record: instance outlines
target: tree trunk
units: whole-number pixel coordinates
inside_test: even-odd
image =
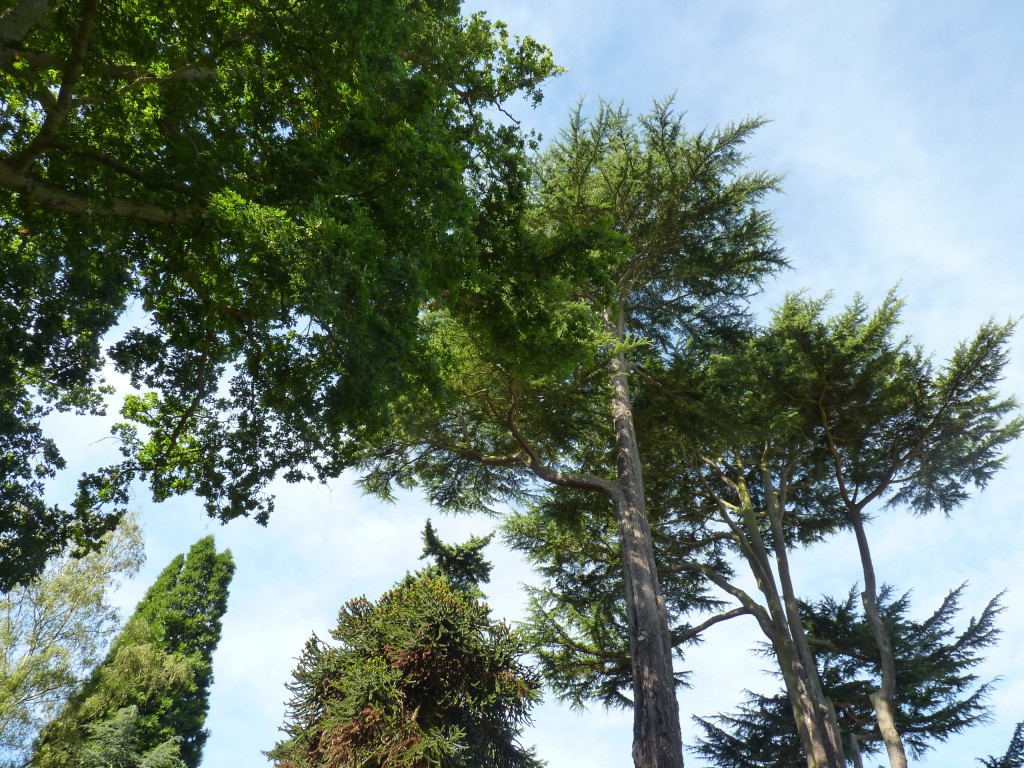
[[[891,768],[907,768],[908,762],[903,742],[895,721],[895,661],[888,632],[881,617],[877,602],[877,586],[873,564],[860,509],[855,507],[850,512],[861,560],[865,587],[862,598],[865,614],[872,629],[880,656],[881,670],[881,688],[869,696],[875,711],[881,735],[885,744]]]
[[[682,741],[672,664],[672,645],[667,614],[657,575],[652,536],[646,510],[642,473],[633,421],[625,359],[621,353],[613,358],[611,365],[612,415],[615,438],[619,495],[614,501],[621,547],[630,635],[630,647],[633,676],[634,723],[633,757],[635,768],[683,768]]]

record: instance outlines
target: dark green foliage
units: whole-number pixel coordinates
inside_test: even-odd
[[[530,599],[524,631],[547,684],[563,699],[579,709],[594,701],[608,707],[632,707],[631,691],[632,679],[622,570],[615,522],[610,510],[600,515],[581,494],[556,491],[530,509],[508,516],[501,529],[509,546],[524,553],[544,581],[541,588],[529,588]],[[723,604],[709,594],[708,585],[697,573],[661,573],[661,582],[669,615],[673,649],[681,659],[686,645],[700,640],[687,620],[696,612],[713,612]],[[670,534],[660,506],[650,511],[657,562],[671,564],[678,547],[691,540],[676,529]],[[677,685],[684,686],[689,673],[676,670]],[[724,572],[729,571],[719,557],[715,565]],[[701,555],[714,560],[716,556],[710,549]]]
[[[223,1],[89,0],[44,3],[16,0],[0,21],[0,527],[6,544],[0,564],[0,590],[27,579],[69,543],[88,545],[115,524],[108,512],[124,505],[131,480],[147,479],[157,500],[192,491],[220,518],[252,514],[263,520],[272,506],[261,490],[280,472],[338,473],[345,462],[343,427],[375,422],[381,404],[402,388],[405,368],[430,371],[415,336],[421,302],[465,281],[477,268],[477,234],[502,225],[523,195],[523,135],[489,119],[506,100],[522,95],[539,100],[539,84],[556,71],[547,50],[479,14],[463,19],[458,0]],[[123,464],[86,474],[70,509],[44,502],[41,481],[64,465],[57,446],[39,429],[42,416],[54,409],[100,411],[99,371],[110,360],[144,392],[124,404]],[[134,311],[107,358],[100,343],[129,307]]]
[[[336,646],[312,636],[306,645],[289,688],[292,693],[285,730],[289,738],[269,753],[279,768],[424,768],[441,765],[445,768],[537,768],[542,764],[518,744],[519,729],[528,721],[528,710],[539,698],[539,681],[522,660],[524,644],[503,622],[493,622],[473,580],[466,581],[469,591],[448,581],[441,566],[407,578],[373,604],[364,598],[352,600],[341,609],[337,627],[330,632]],[[461,546],[478,557],[480,538]],[[461,549],[443,544],[429,537],[448,553]]]
[[[986,768],[1024,768],[1024,721],[1017,724],[1013,736],[1006,752],[1002,757],[989,756],[988,758],[979,758],[979,762]]]
[[[453,588],[463,591],[479,591],[479,585],[489,582],[492,565],[483,555],[482,551],[490,542],[493,536],[474,537],[462,544],[449,545],[439,539],[429,519],[425,525],[423,536],[424,540],[424,549],[420,559],[432,558],[438,572],[446,578]]]
[[[132,732],[139,750],[145,753],[170,739],[179,747],[181,760],[187,768],[198,768],[207,733],[203,728],[208,708],[209,687],[212,683],[212,656],[221,636],[221,619],[227,607],[228,587],[235,568],[229,551],[217,553],[212,535],[197,542],[186,555],[178,555],[159,576],[144,596],[122,633],[114,641],[105,661],[94,670],[91,678],[40,737],[32,765],[41,768],[59,768],[80,751],[90,723],[102,722],[127,706],[137,709]]]
[[[921,622],[909,618],[909,595],[894,597],[889,587],[881,590],[880,609],[892,642],[896,665],[896,721],[905,744],[915,758],[921,758],[933,745],[988,719],[986,700],[992,684],[979,682],[972,670],[983,660],[982,651],[995,643],[999,633],[994,621],[1002,609],[997,596],[959,632],[954,627],[964,586],[950,592],[936,611]],[[833,702],[844,744],[854,735],[864,755],[884,751],[869,696],[879,688],[880,664],[871,629],[864,618],[859,596],[852,590],[845,599],[800,604],[826,696]],[[785,695],[765,696],[748,692],[747,699],[738,712],[707,719],[695,718],[704,733],[693,750],[723,768],[771,768],[801,764],[803,758],[788,699]]]

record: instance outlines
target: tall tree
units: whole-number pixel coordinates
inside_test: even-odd
[[[109,595],[120,580],[136,574],[143,560],[142,534],[134,519],[129,517],[113,532],[105,536],[99,550],[81,558],[62,557],[51,561],[42,575],[0,597],[0,765],[23,765],[28,757],[30,745],[43,725],[53,717],[90,673],[121,624],[118,613],[109,601]]]
[[[879,610],[893,648],[896,685],[896,725],[911,753],[920,759],[933,745],[984,721],[990,712],[986,702],[992,684],[979,681],[974,670],[999,634],[994,621],[1002,610],[997,596],[960,631],[955,628],[963,586],[949,593],[935,612],[920,621],[909,618],[909,594],[896,597],[885,586],[879,592]],[[876,719],[872,699],[881,677],[881,657],[872,628],[858,594],[853,589],[843,601],[826,598],[812,604],[800,603],[825,696],[834,704],[837,725],[849,761],[858,768],[863,766],[862,754],[876,754],[886,746]],[[695,717],[703,733],[694,750],[723,768],[757,766],[797,766],[805,763],[800,738],[786,694],[769,696],[750,693],[740,711],[708,719]]]
[[[844,750],[833,705],[821,684],[789,562],[791,548],[812,544],[841,529],[860,528],[858,551],[865,574],[871,572],[865,523],[868,505],[884,500],[922,513],[935,509],[949,513],[966,498],[971,485],[982,487],[1003,462],[1002,448],[1023,430],[1014,401],[998,394],[1011,326],[988,323],[940,368],[898,335],[900,302],[892,294],[875,313],[859,299],[834,318],[824,317],[825,302],[790,296],[768,327],[731,343],[695,338],[663,367],[654,358],[642,362],[636,422],[645,438],[645,474],[654,509],[655,540],[660,542],[660,573],[668,594],[684,596],[692,575],[702,575],[736,605],[691,628],[682,615],[673,622],[677,646],[692,638],[692,631],[743,613],[753,616],[773,647],[809,766],[842,766]],[[613,624],[589,619],[587,599],[577,599],[596,552],[590,527],[579,525],[584,511],[551,496],[512,528],[512,542],[549,567],[553,584],[535,617],[550,658],[559,664],[582,657],[565,647],[595,647]],[[875,704],[875,721],[893,723],[878,695],[890,696],[894,665],[884,625],[872,622],[880,660],[889,658],[880,675]],[[601,682],[614,684],[606,669],[591,665],[588,673],[595,676],[583,693],[604,691]],[[757,593],[743,588],[730,574],[737,561],[754,577]],[[887,727],[886,747],[897,741]],[[875,590],[865,589],[865,607]],[[694,605],[711,608],[703,597]],[[546,542],[559,542],[559,553]]]
[[[479,14],[463,19],[458,0],[196,1],[13,0],[0,15],[0,500],[0,591],[25,581],[68,544],[89,545],[113,525],[132,477],[147,477],[157,499],[194,490],[215,516],[266,515],[271,506],[260,490],[277,474],[324,455],[319,471],[332,472],[353,410],[364,414],[402,383],[401,370],[418,357],[413,330],[420,302],[474,271],[480,199],[493,200],[486,218],[500,226],[504,186],[521,187],[522,134],[489,118],[520,94],[539,100],[538,84],[556,71],[546,50]],[[65,466],[58,447],[42,430],[41,418],[52,410],[102,411],[99,371],[110,361],[152,395],[131,401],[126,412],[144,424],[143,436],[123,431],[127,460],[119,467],[87,473],[70,508],[51,504],[42,496],[44,479]],[[107,358],[103,336],[123,319],[128,328]]]
[[[209,687],[212,683],[212,656],[221,636],[221,619],[227,607],[228,587],[235,568],[229,551],[218,553],[212,536],[199,540],[186,555],[178,555],[161,573],[140,602],[123,632],[115,639],[105,661],[96,668],[91,677],[38,740],[32,764],[37,768],[57,768],[68,764],[84,748],[90,725],[105,721],[127,707],[137,708],[131,735],[140,753],[153,750],[171,738],[178,746],[182,762],[189,768],[197,768],[208,733],[203,728],[208,708]]]
[[[491,277],[468,295],[424,308],[430,359],[441,375],[409,399],[395,402],[388,425],[363,441],[367,488],[387,496],[393,483],[424,486],[433,502],[452,509],[476,509],[498,500],[528,501],[559,487],[590,498],[595,515],[613,517],[620,559],[635,713],[633,751],[635,765],[645,768],[679,768],[683,759],[668,620],[647,515],[639,441],[633,418],[631,387],[643,360],[667,357],[692,333],[725,333],[743,322],[743,301],[761,279],[783,266],[769,215],[759,205],[776,184],[774,176],[745,172],[741,147],[759,121],[689,135],[667,102],[639,119],[606,104],[588,121],[578,110],[561,136],[537,161],[533,202],[522,231],[512,233],[491,262]]]
[[[503,623],[492,621],[478,584],[486,580],[490,567],[481,554],[489,536],[453,546],[439,541],[428,523],[425,533],[425,557],[436,557],[436,565],[406,578],[374,604],[362,597],[348,602],[340,611],[338,625],[330,634],[338,645],[327,644],[314,635],[307,643],[295,672],[285,731],[289,736],[269,753],[279,768],[344,768],[362,766],[422,768],[438,765],[454,768],[539,768],[540,762],[518,743],[519,732],[539,694],[539,682],[522,660],[525,648],[520,638]]]

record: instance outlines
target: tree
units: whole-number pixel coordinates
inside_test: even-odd
[[[131,737],[133,748],[143,755],[172,739],[180,752],[180,760],[189,768],[197,768],[208,733],[203,728],[208,706],[209,687],[212,683],[212,656],[221,636],[221,619],[227,607],[228,587],[235,568],[229,551],[217,553],[212,535],[197,542],[186,555],[178,555],[161,573],[140,602],[122,633],[115,639],[106,658],[37,741],[32,761],[33,768],[57,768],[70,764],[84,749],[91,730],[112,718],[119,723],[128,716],[117,714],[127,708],[135,708],[126,735]]]
[[[387,497],[394,484],[424,487],[432,502],[453,510],[478,509],[502,500],[526,504],[556,487],[591,497],[595,516],[613,516],[621,565],[634,709],[633,762],[642,768],[679,768],[683,759],[669,627],[646,510],[642,467],[632,409],[631,386],[644,360],[665,358],[692,333],[727,333],[743,322],[743,300],[784,263],[774,242],[771,218],[758,205],[776,183],[774,176],[744,172],[741,147],[760,121],[689,135],[667,102],[636,121],[623,110],[604,105],[591,121],[576,113],[561,137],[536,161],[534,199],[522,226],[492,258],[492,275],[469,296],[431,305],[422,317],[431,360],[441,375],[392,407],[390,423],[361,441],[367,488]]]
[[[401,369],[419,354],[412,331],[420,303],[473,273],[484,198],[493,201],[485,220],[501,227],[503,187],[519,187],[523,136],[514,126],[490,119],[519,93],[539,100],[539,84],[556,71],[547,50],[479,14],[462,19],[458,0],[368,0],[273,2],[13,0],[0,15],[0,190],[0,534],[0,591],[26,581],[65,546],[88,547],[114,525],[132,479],[147,478],[156,499],[196,491],[222,519],[250,513],[263,520],[272,505],[260,492],[275,475],[290,469],[294,480],[309,456],[326,456],[316,471],[333,472],[353,410],[365,415],[402,382]],[[142,423],[142,434],[124,429],[125,463],[85,474],[70,508],[44,500],[43,482],[66,465],[57,446],[43,431],[39,420],[53,409],[100,413],[104,403],[99,371],[110,361],[148,394],[129,400],[125,415]],[[107,356],[103,337],[121,320],[128,326]]]
[[[425,556],[436,557],[436,565],[406,578],[374,604],[362,597],[348,602],[340,611],[338,625],[330,634],[338,645],[327,644],[314,635],[307,643],[289,688],[292,694],[285,731],[289,737],[269,753],[279,768],[338,768],[360,766],[424,768],[435,765],[450,767],[540,768],[541,763],[518,744],[519,729],[528,719],[528,710],[539,698],[539,684],[531,670],[523,664],[524,643],[504,623],[492,621],[474,573],[486,581],[490,567],[480,553],[490,537],[473,539],[464,545],[448,546],[439,541],[428,521],[425,533]]]
[[[140,749],[139,743],[140,719],[138,709],[132,705],[116,712],[113,716],[105,720],[87,725],[88,736],[71,765],[75,768],[183,768],[184,764],[178,758],[178,746],[173,737],[143,753]]]
[[[143,560],[142,534],[134,519],[129,517],[113,532],[105,536],[99,550],[81,558],[63,557],[51,561],[42,575],[0,597],[0,765],[22,765],[27,758],[29,746],[41,727],[57,713],[79,685],[86,679],[120,625],[118,613],[109,602],[108,597],[117,581],[136,574]]]
[[[994,621],[1002,609],[997,596],[959,632],[954,627],[964,586],[951,591],[936,610],[921,622],[909,618],[909,595],[894,597],[890,588],[881,588],[878,607],[893,648],[897,706],[895,719],[898,730],[913,755],[920,759],[931,746],[986,720],[989,711],[986,701],[992,683],[980,683],[972,671],[983,659],[981,653],[995,642],[999,633]],[[855,589],[843,600],[823,599],[814,604],[800,603],[825,696],[832,702],[847,758],[856,766],[863,766],[862,754],[875,754],[886,746],[875,716],[872,698],[881,677],[881,658],[871,626]],[[750,693],[739,712],[709,719],[695,718],[703,733],[694,750],[720,766],[796,766],[804,763],[799,735],[786,694],[771,696]]]
[[[986,768],[1022,768],[1024,764],[1024,722],[1017,725],[1006,753],[1001,757],[990,756],[986,758],[980,758],[979,762]]]
[[[676,607],[685,606],[688,588],[693,607],[709,610],[714,604],[690,586],[692,577],[700,574],[736,604],[693,627],[681,616],[674,619],[673,642],[679,648],[704,627],[743,614],[754,617],[772,647],[785,683],[789,704],[809,766],[842,766],[844,749],[833,706],[822,685],[790,567],[790,549],[813,544],[842,529],[855,529],[865,580],[865,606],[878,599],[865,526],[869,504],[883,500],[924,513],[936,508],[948,514],[965,499],[971,485],[982,487],[1003,462],[1002,448],[1022,432],[1014,401],[997,394],[1011,326],[987,323],[940,368],[898,335],[900,302],[892,294],[874,314],[858,299],[837,317],[824,318],[825,302],[790,296],[768,327],[733,340],[692,337],[664,367],[657,358],[642,361],[636,420],[645,441],[644,475],[654,514],[654,540],[660,542],[659,574]],[[552,495],[512,528],[512,543],[550,568],[552,586],[535,616],[548,658],[562,668],[560,683],[579,674],[570,665],[580,655],[560,649],[609,647],[604,638],[616,624],[590,618],[585,582],[599,548],[593,544],[593,527],[579,521],[590,513]],[[870,619],[882,669],[875,697],[875,717],[890,748],[899,739],[894,719],[894,661],[885,624]],[[593,676],[583,693],[602,692],[617,685],[608,670],[592,664],[585,672]],[[731,575],[737,561],[750,571],[759,594],[743,589]]]

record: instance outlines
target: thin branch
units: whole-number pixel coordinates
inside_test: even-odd
[[[693,627],[673,639],[676,644],[680,644],[697,636],[712,626],[739,616],[748,615],[752,615],[752,610],[745,606],[741,606],[710,618],[700,624]]]

